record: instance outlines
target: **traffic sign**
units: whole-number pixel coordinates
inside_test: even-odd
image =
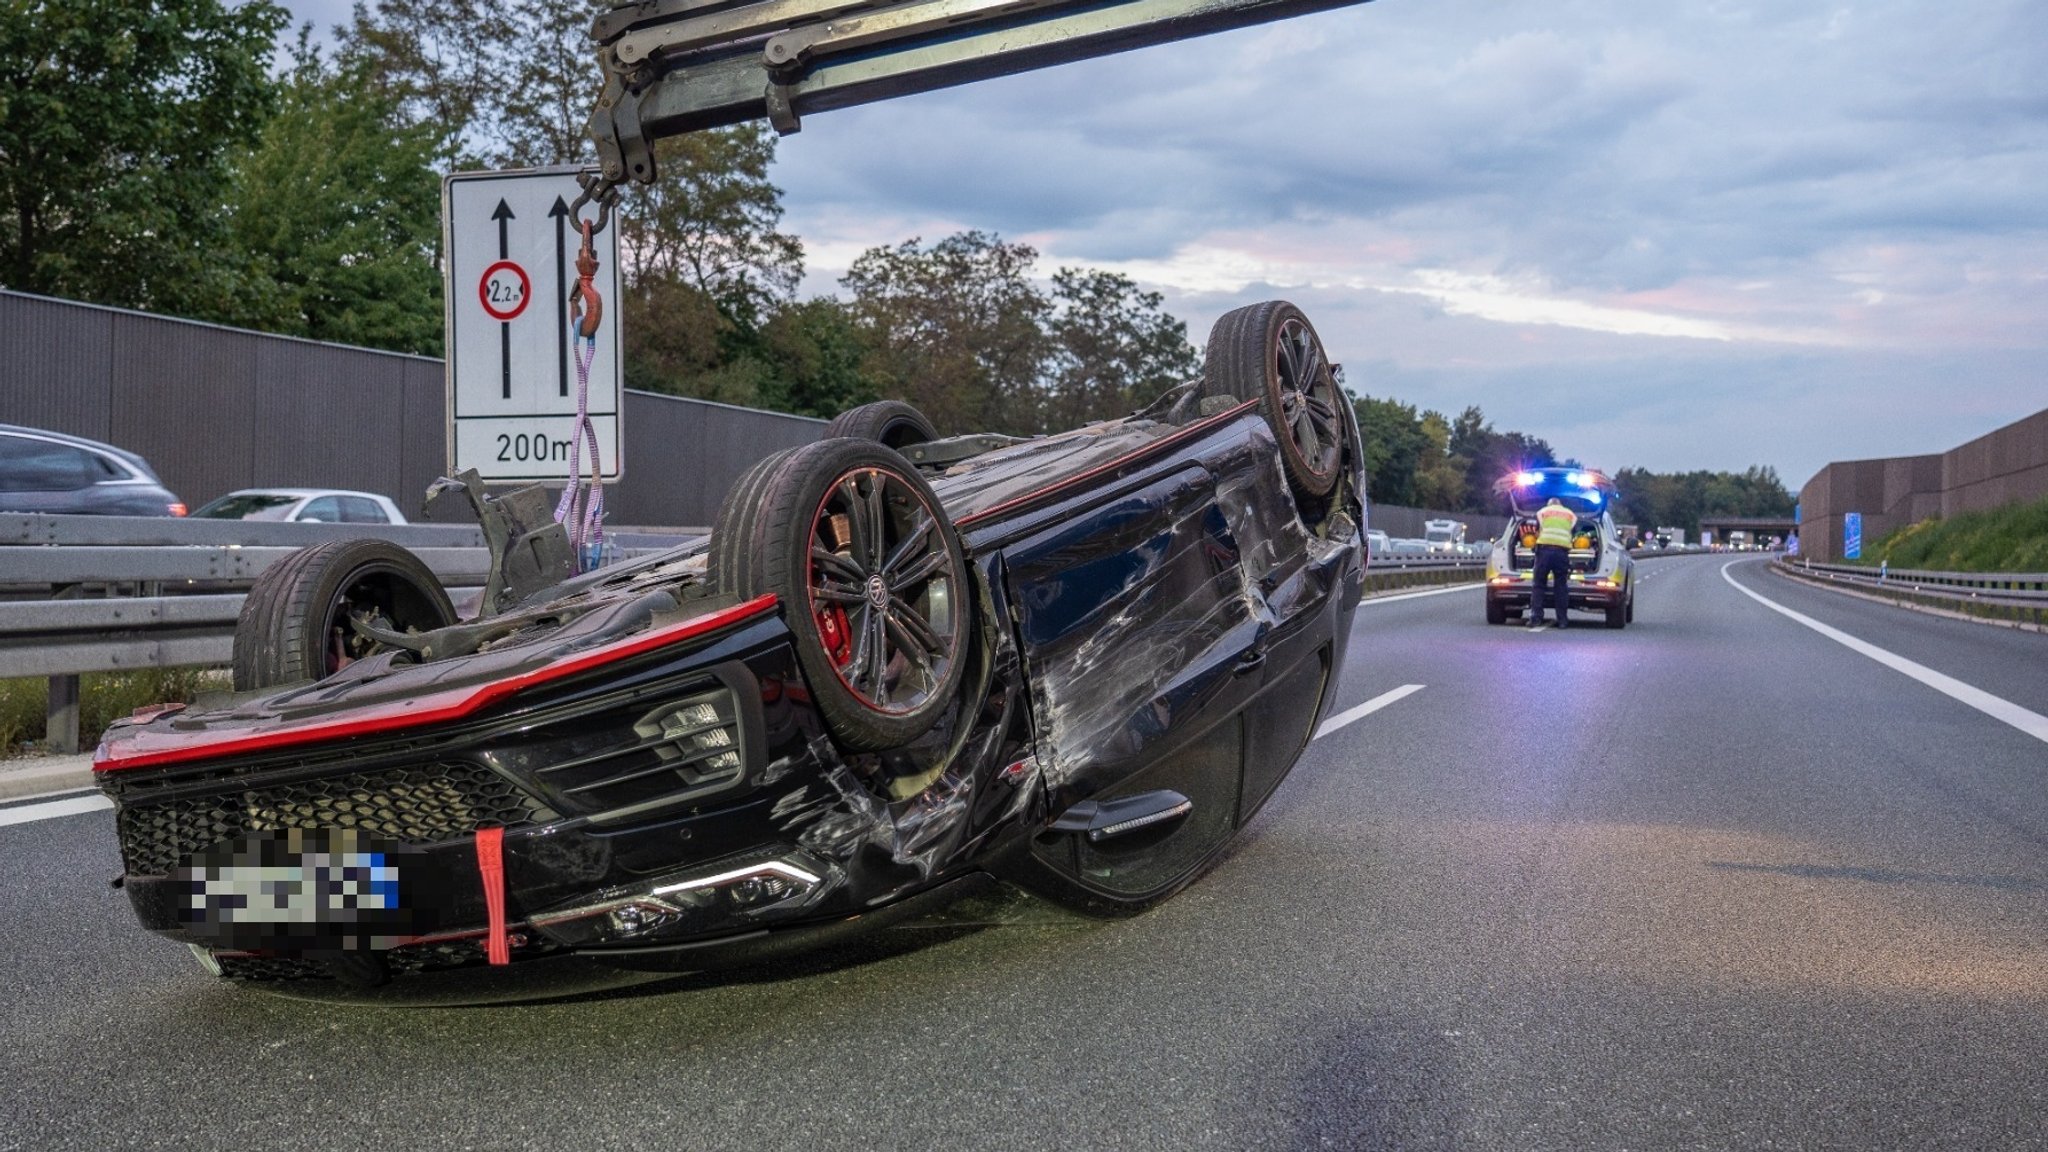
[[[567,482],[575,454],[581,474],[589,475],[588,444],[576,453],[577,380],[567,305],[581,233],[569,207],[580,193],[574,167],[451,174],[443,183],[444,282],[449,470],[475,469],[489,483]],[[594,283],[606,304],[589,375],[588,412],[597,436],[602,475],[609,481],[621,475],[621,295],[616,226],[593,237],[600,270]]]
[[[1862,548],[1862,518],[1860,513],[1850,512],[1843,516],[1844,542],[1843,555],[1845,559],[1860,559]]]

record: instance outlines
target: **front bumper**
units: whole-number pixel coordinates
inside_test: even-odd
[[[490,918],[476,832],[501,827],[505,935],[514,960],[578,950],[593,955],[749,937],[778,927],[846,918],[934,882],[935,859],[913,868],[865,846],[889,842],[890,817],[825,737],[780,618],[768,613],[685,650],[662,650],[604,668],[454,724],[100,773],[98,783],[115,801],[128,895],[144,927],[222,958],[227,975],[311,975],[337,953],[375,952],[390,970],[421,970],[479,962]],[[236,909],[259,880],[253,849],[267,853],[294,829],[340,829],[391,852],[377,858],[398,884],[390,915],[354,915],[288,925]],[[274,913],[285,919],[306,914],[297,906]]]

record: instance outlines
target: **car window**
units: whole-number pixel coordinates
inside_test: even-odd
[[[364,497],[345,496],[337,498],[340,510],[341,521],[347,523],[388,523],[388,518],[379,503]]]
[[[327,495],[310,501],[294,519],[305,522],[313,522],[336,523],[343,522],[338,499]]]
[[[191,515],[197,518],[282,520],[298,497],[264,493],[237,493],[221,497],[203,506]]]
[[[0,436],[0,491],[29,492],[67,492],[86,488],[103,477],[93,454],[71,446],[27,437]]]

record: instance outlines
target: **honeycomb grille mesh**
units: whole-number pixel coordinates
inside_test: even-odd
[[[481,765],[456,761],[339,775],[289,783],[229,787],[212,794],[154,802],[137,798],[121,806],[116,819],[127,872],[136,875],[168,875],[187,855],[248,834],[289,829],[338,828],[359,830],[376,838],[411,844],[426,844],[467,836],[484,827],[521,825],[545,816],[538,804],[513,784]]]

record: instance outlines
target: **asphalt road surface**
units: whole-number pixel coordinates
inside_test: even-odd
[[[144,934],[107,880],[119,870],[106,811],[0,826],[0,898],[9,958],[0,1009],[0,1148],[857,1148],[1991,1149],[2048,1147],[2048,742],[2012,722],[2048,713],[2048,637],[1910,614],[1795,585],[1753,563],[1701,557],[1646,562],[1635,626],[1536,632],[1484,625],[1475,588],[1378,601],[1363,606],[1339,705],[1383,704],[1319,739],[1228,857],[1178,899],[1134,920],[1078,920],[1022,898],[987,898],[945,921],[891,931],[870,946],[747,978],[675,979],[537,1004],[391,1010],[290,999],[210,981],[183,949]],[[2003,720],[1746,597],[1734,584],[2012,706]]]

